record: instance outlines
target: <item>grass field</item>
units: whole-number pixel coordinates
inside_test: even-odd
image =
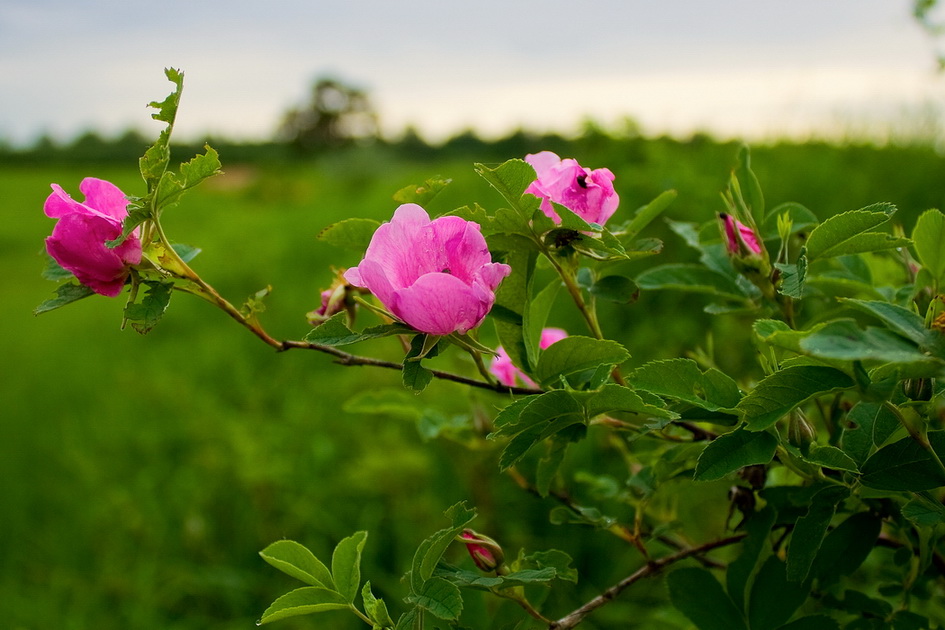
[[[593,558],[608,548],[600,533],[548,524],[550,504],[529,498],[495,471],[495,451],[470,451],[449,440],[426,440],[409,413],[364,414],[345,410],[347,400],[359,393],[399,388],[398,372],[333,366],[327,356],[299,351],[276,354],[211,307],[185,295],[176,295],[163,322],[147,337],[119,328],[123,300],[95,297],[36,318],[30,313],[55,287],[40,277],[42,242],[54,223],[41,212],[52,181],[76,195],[82,176],[109,178],[131,195],[143,190],[133,166],[5,166],[0,169],[2,288],[5,329],[0,337],[3,369],[0,438],[0,626],[25,629],[250,628],[272,599],[295,585],[260,560],[256,552],[280,537],[299,540],[324,557],[339,539],[361,529],[370,531],[363,573],[394,609],[403,593],[399,580],[417,543],[442,525],[441,511],[463,499],[480,509],[477,525],[500,534],[514,548],[525,539]],[[190,194],[165,217],[171,238],[204,249],[192,265],[236,303],[269,284],[274,288],[263,323],[278,338],[300,338],[309,330],[303,315],[317,305],[318,292],[332,280],[329,265],[355,265],[358,257],[316,241],[324,226],[351,215],[387,219],[395,207],[392,192],[436,174],[455,179],[429,210],[440,213],[474,201],[493,208],[499,200],[471,171],[477,156],[451,157],[442,162],[408,161],[368,149],[293,165],[226,165],[227,173]],[[945,159],[926,148],[845,147],[814,144],[757,147],[752,160],[770,204],[797,200],[822,216],[884,200],[898,204],[906,226],[927,207],[945,207]],[[733,144],[637,140],[573,144],[571,153],[589,166],[610,166],[626,213],[671,187],[681,194],[669,214],[678,221],[711,219],[736,152]],[[742,330],[718,328],[688,296],[653,294],[604,315],[609,335],[627,343],[636,364],[693,350],[712,332],[719,361],[749,373],[754,364]],[[674,628],[678,617],[654,604],[665,597],[657,582],[642,584],[585,625],[590,629],[634,617],[646,628]],[[415,404],[447,404],[446,415],[490,409],[490,398],[437,382]],[[589,598],[623,575],[637,559],[629,549],[604,566],[581,566],[580,598]],[[708,538],[725,527],[719,515],[679,514],[691,536]],[[340,616],[280,622],[280,628],[360,627]],[[654,227],[667,246],[661,261],[686,259],[685,246],[663,226]],[[479,629],[491,612],[473,600],[467,623]],[[395,358],[397,348],[379,342],[355,351]],[[591,438],[569,467],[593,466]],[[579,320],[564,309],[551,322],[578,331]],[[449,369],[470,370],[453,352],[439,360]],[[515,523],[501,519],[515,509]]]

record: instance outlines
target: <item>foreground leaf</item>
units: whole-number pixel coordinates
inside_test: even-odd
[[[771,461],[776,451],[779,441],[773,434],[763,431],[751,431],[740,428],[718,437],[706,446],[699,458],[693,478],[698,481],[710,481],[719,479],[732,472],[749,465],[766,464]]]
[[[266,562],[290,576],[313,586],[334,590],[335,586],[331,574],[325,565],[314,556],[310,550],[295,541],[287,540],[282,540],[271,544],[259,553]]]
[[[56,297],[47,300],[43,302],[34,309],[33,314],[37,315],[54,310],[95,294],[93,290],[83,285],[76,283],[66,283],[56,288]]]
[[[263,614],[257,623],[259,625],[291,617],[334,610],[349,609],[350,605],[343,596],[334,591],[319,587],[303,587],[292,591],[278,598]]]
[[[789,412],[813,397],[825,393],[854,387],[854,380],[837,369],[819,366],[795,366],[785,368],[766,377],[738,403],[737,408],[747,422],[747,430],[760,431],[767,429]]]
[[[666,580],[672,604],[694,623],[699,630],[748,630],[741,614],[715,578],[708,570],[696,567],[688,567],[675,570],[667,575]]]
[[[360,570],[361,554],[367,538],[367,532],[359,531],[339,542],[333,552],[331,564],[332,579],[338,591],[347,602],[353,604],[360,586]]]

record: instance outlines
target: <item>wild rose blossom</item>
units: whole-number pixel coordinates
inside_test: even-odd
[[[582,167],[576,160],[569,158],[561,160],[554,152],[544,151],[539,153],[526,155],[524,160],[535,169],[538,178],[524,191],[540,198],[542,211],[558,224],[561,220],[550,202],[565,206],[587,222],[604,225],[617,209],[619,202],[619,197],[613,187],[614,174],[606,168],[592,170]]]
[[[511,359],[503,347],[499,346],[496,350],[497,355],[490,364],[489,371],[496,377],[499,382],[508,387],[515,387],[517,378],[524,385],[537,388],[537,384],[512,363]],[[569,336],[565,330],[558,328],[546,328],[542,330],[539,345],[540,349],[544,350],[554,343]]]
[[[721,213],[719,216],[723,223],[727,251],[732,255],[745,254],[760,254],[762,249],[757,236],[752,228],[742,223],[729,214]]]
[[[404,204],[397,208],[390,222],[382,225],[375,232],[359,266],[346,270],[344,277],[350,284],[370,290],[395,317],[419,331],[435,335],[462,334],[479,325],[494,304],[496,287],[512,270],[507,264],[493,263],[485,240],[477,223],[453,216],[440,217],[431,221],[426,211],[417,204]]]
[[[122,221],[127,215],[128,200],[120,189],[108,181],[90,177],[82,180],[78,189],[86,196],[84,204],[74,200],[58,185],[51,184],[53,191],[46,200],[43,210],[48,217],[59,219],[50,236],[45,241],[47,252],[60,266],[74,274],[78,281],[101,295],[113,297],[120,293],[129,274],[129,266],[141,263],[142,249],[137,230],[116,248],[110,250],[104,242],[117,238],[122,233]]]

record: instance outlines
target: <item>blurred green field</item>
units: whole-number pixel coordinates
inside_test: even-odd
[[[273,599],[296,584],[260,560],[256,552],[279,538],[296,539],[324,557],[338,540],[361,528],[370,531],[362,574],[394,611],[405,592],[399,581],[418,542],[442,526],[441,512],[461,499],[480,510],[476,526],[516,550],[523,542],[609,562],[578,565],[582,580],[574,602],[562,597],[555,605],[563,613],[628,574],[640,559],[630,548],[616,554],[607,533],[548,524],[553,502],[531,498],[496,472],[496,451],[471,451],[447,439],[425,440],[414,421],[396,414],[358,414],[342,408],[357,393],[400,387],[398,372],[333,366],[328,356],[298,351],[277,354],[208,305],[176,294],[162,323],[147,337],[119,328],[123,300],[96,297],[38,317],[30,313],[55,287],[40,277],[42,241],[54,224],[41,211],[52,181],[78,197],[78,182],[87,175],[110,179],[131,195],[144,192],[133,164],[124,167],[6,165],[0,170],[2,286],[5,330],[0,338],[2,408],[0,426],[0,626],[25,629],[250,628]],[[498,161],[519,155],[451,156],[412,160],[388,151],[363,149],[295,164],[230,165],[222,154],[226,174],[191,193],[164,218],[170,238],[204,249],[192,265],[236,303],[269,284],[274,289],[262,318],[268,330],[278,338],[300,338],[309,330],[304,318],[331,279],[330,267],[357,264],[357,256],[317,242],[317,232],[334,221],[358,215],[386,220],[394,210],[393,191],[437,174],[455,181],[429,208],[434,214],[474,201],[493,208],[499,199],[472,171],[472,161]],[[945,207],[945,158],[930,149],[781,144],[753,148],[752,161],[770,204],[797,200],[822,217],[884,200],[897,204],[905,226],[927,207]],[[553,148],[592,167],[613,169],[625,213],[672,187],[681,193],[668,215],[677,220],[705,221],[720,209],[719,196],[735,157],[735,145],[716,142],[596,138]],[[633,365],[692,351],[712,335],[719,363],[749,375],[755,363],[738,322],[711,322],[692,297],[655,293],[604,313],[605,333],[630,347]],[[666,597],[661,582],[640,583],[581,627],[674,628],[679,616],[654,604]],[[492,398],[437,382],[417,401],[451,414],[490,413]],[[724,514],[675,514],[692,540],[708,540],[724,531]],[[338,612],[279,623],[280,628],[363,628]],[[609,448],[603,436],[590,436],[568,463],[568,468],[601,471],[593,449]],[[651,231],[667,244],[657,263],[691,257],[680,240],[660,224]],[[494,611],[472,597],[466,623],[482,629]],[[354,350],[396,359],[398,349],[385,339]],[[562,307],[550,322],[580,331],[578,318]],[[453,351],[437,361],[446,369],[471,370]],[[709,501],[728,489],[722,483],[699,486]],[[630,273],[653,262],[627,264]]]

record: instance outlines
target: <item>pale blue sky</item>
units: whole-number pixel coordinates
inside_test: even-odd
[[[388,131],[411,123],[436,140],[471,125],[494,135],[518,126],[569,131],[587,114],[609,124],[626,114],[639,120],[647,131],[685,133],[704,128],[726,136],[794,133],[903,113],[922,104],[944,102],[945,80],[934,73],[935,42],[912,20],[910,0],[660,0],[541,1],[485,0],[458,3],[429,0],[307,0],[200,2],[181,0],[147,3],[130,0],[2,0],[0,8],[0,137],[22,143],[43,131],[65,139],[91,127],[111,134],[131,126],[154,132],[145,103],[163,98],[171,87],[162,76],[164,66],[180,67],[187,77],[177,132],[192,137],[206,131],[245,139],[271,134],[282,112],[303,98],[315,77],[330,73],[369,91]]]

